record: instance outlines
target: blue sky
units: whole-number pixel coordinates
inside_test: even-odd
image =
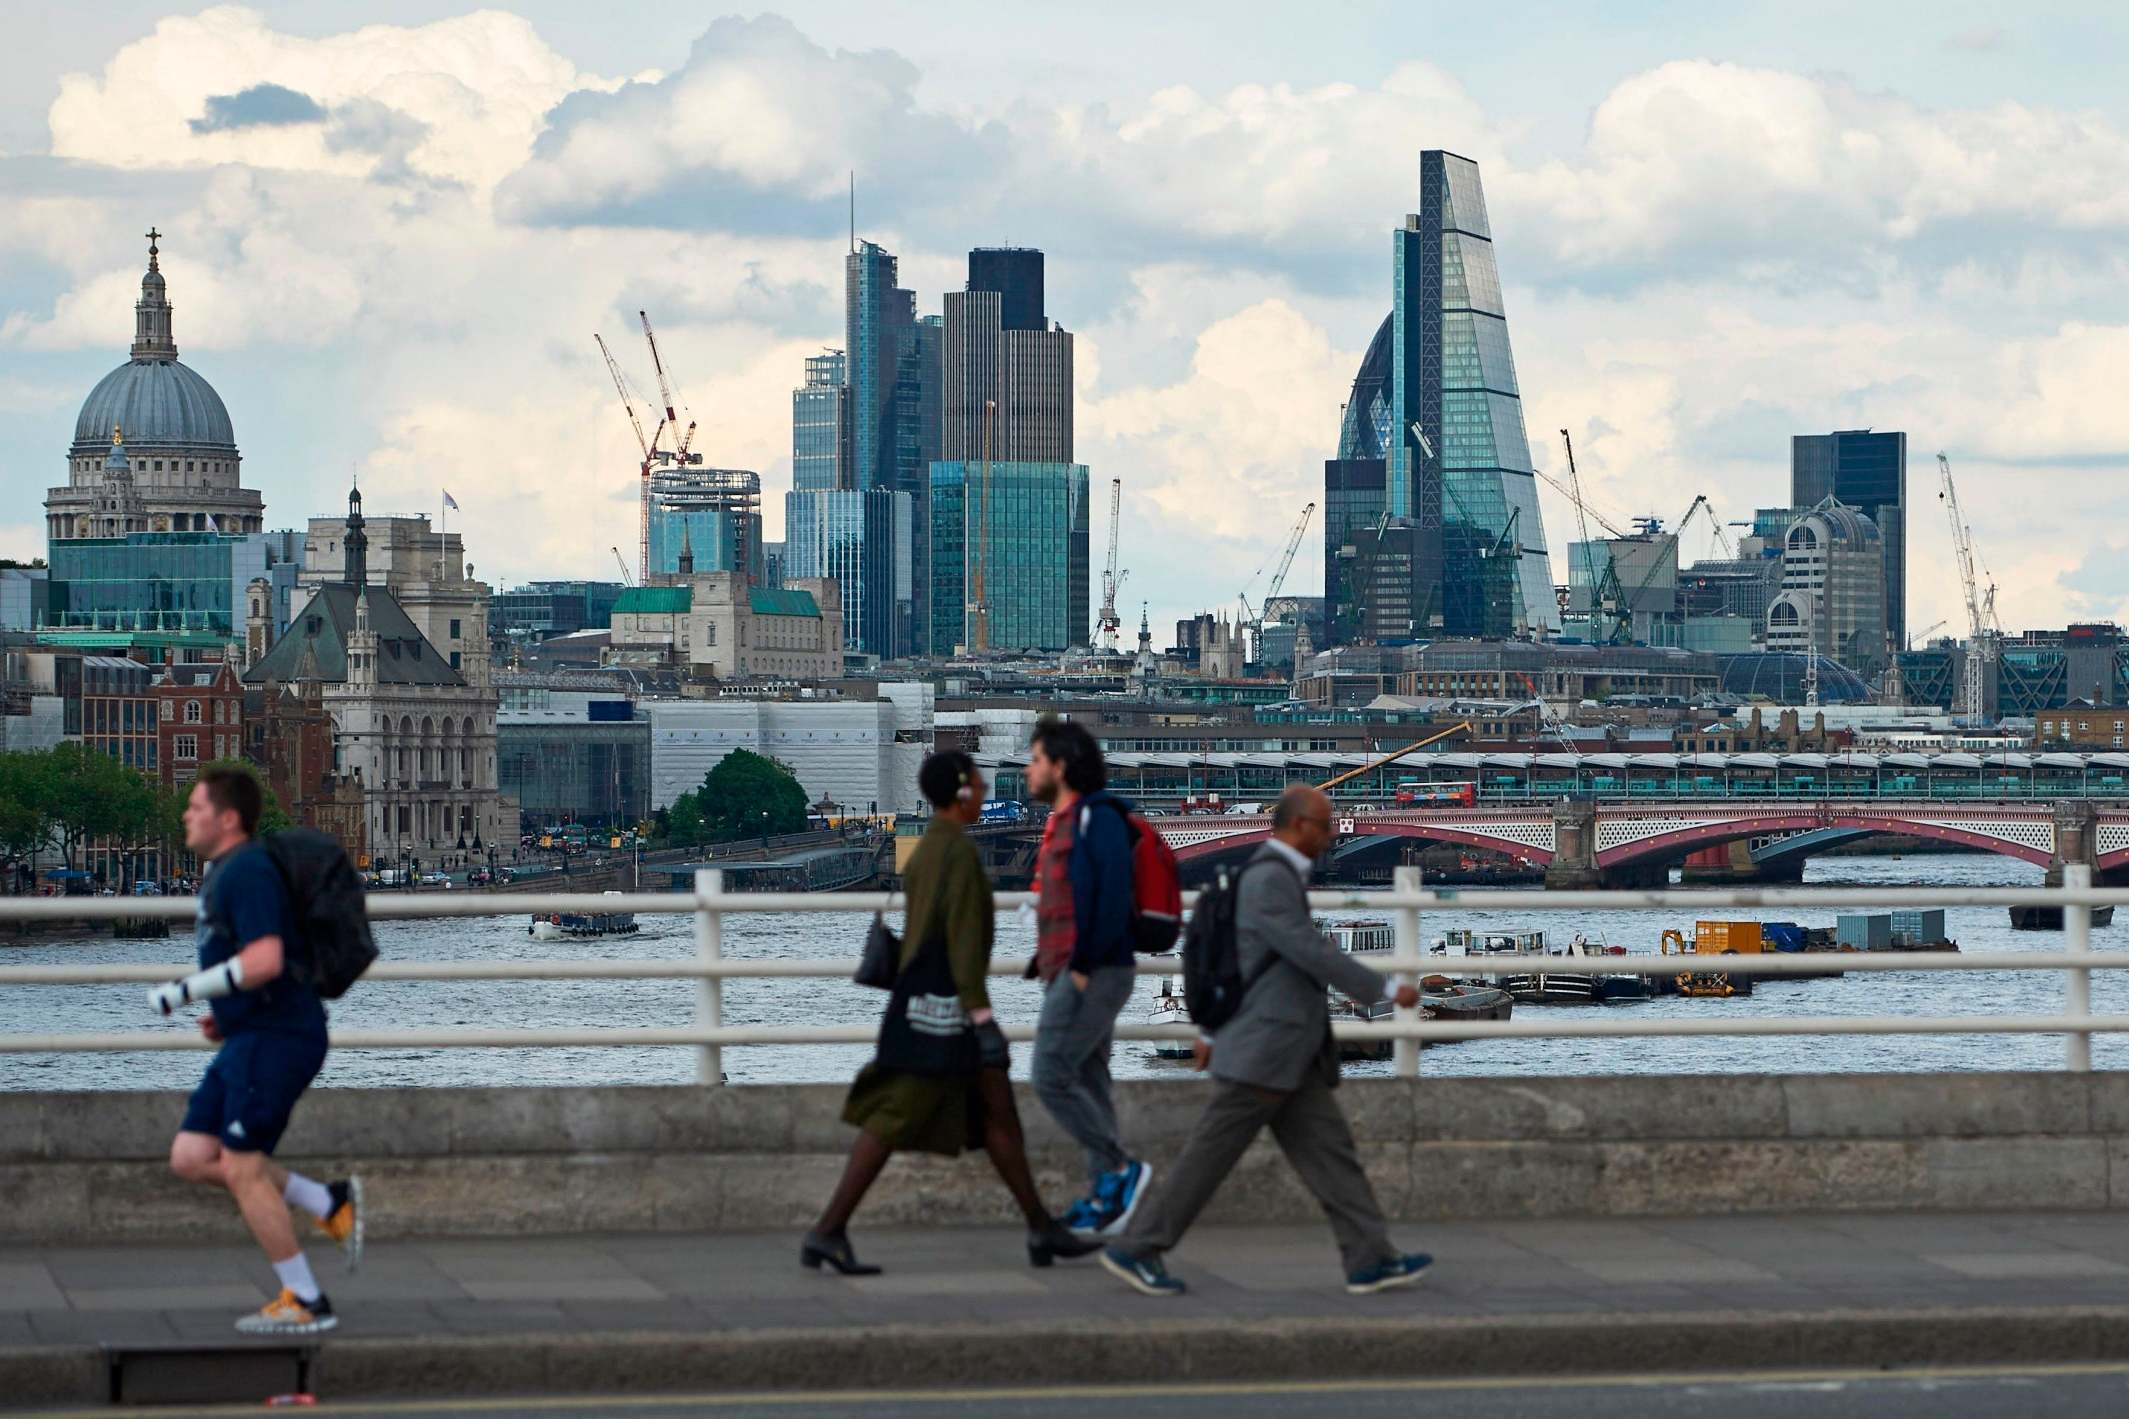
[[[1320,483],[1346,381],[1388,298],[1388,232],[1411,205],[1419,148],[1454,147],[1483,163],[1533,450],[1551,468],[1566,423],[1601,508],[1673,516],[1702,491],[1731,519],[1785,497],[1787,432],[1867,425],[1910,429],[1914,627],[1955,613],[1930,455],[1946,446],[2010,623],[2129,613],[2120,516],[2129,424],[2117,391],[2129,340],[2129,102],[2117,81],[2128,21],[2112,6],[1564,6],[816,4],[726,18],[670,5],[522,4],[490,12],[389,0],[195,11],[109,0],[71,13],[22,8],[0,68],[0,477],[0,554],[36,553],[40,489],[57,478],[80,397],[124,352],[145,227],[162,227],[180,350],[224,394],[271,521],[293,523],[336,502],[354,467],[377,502],[420,510],[449,485],[483,576],[602,575],[633,537],[628,434],[589,339],[601,329],[644,380],[632,312],[650,307],[714,462],[761,469],[774,501],[788,481],[788,396],[806,352],[840,339],[841,173],[857,167],[860,229],[898,252],[926,310],[959,281],[966,247],[1010,240],[1050,252],[1051,312],[1079,335],[1080,451],[1099,479],[1124,478],[1123,559],[1158,622],[1231,601]],[[1573,521],[1548,492],[1545,523],[1557,565]],[[1312,538],[1291,585],[1320,575]]]

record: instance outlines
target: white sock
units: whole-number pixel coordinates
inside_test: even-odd
[[[291,1171],[284,1189],[284,1200],[319,1219],[324,1219],[332,1210],[331,1193],[326,1185]]]
[[[307,1305],[320,1299],[321,1292],[314,1278],[306,1256],[300,1250],[296,1255],[286,1260],[272,1263],[273,1268],[284,1287],[293,1292],[297,1299]]]

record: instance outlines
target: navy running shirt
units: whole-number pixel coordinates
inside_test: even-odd
[[[196,945],[202,971],[236,956],[248,943],[270,935],[282,938],[285,959],[304,948],[295,933],[289,897],[281,876],[264,847],[252,842],[209,865],[203,879],[196,922]],[[261,989],[248,988],[209,1003],[223,1037],[254,1029],[323,1033],[326,1027],[325,1011],[314,991],[285,968],[282,975]]]

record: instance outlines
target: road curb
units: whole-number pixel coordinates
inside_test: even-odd
[[[325,1343],[315,1370],[318,1393],[329,1398],[704,1391],[897,1390],[968,1386],[1386,1378],[1468,1378],[1800,1368],[1884,1368],[2114,1360],[2129,1356],[2129,1306],[1734,1313],[1718,1312],[1444,1318],[1425,1316],[1237,1322],[1212,1319],[1161,1320],[1158,1302],[1135,1303],[1109,1324],[937,1324],[698,1333],[548,1334],[340,1339]],[[94,1346],[0,1348],[0,1392],[9,1404],[102,1399],[102,1353]]]

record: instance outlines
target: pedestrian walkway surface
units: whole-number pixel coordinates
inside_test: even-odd
[[[1030,1269],[1017,1230],[967,1229],[852,1231],[860,1256],[887,1268],[883,1276],[853,1280],[800,1269],[796,1234],[651,1234],[461,1240],[372,1238],[362,1271],[350,1277],[329,1247],[312,1245],[312,1257],[342,1319],[325,1353],[392,1355],[405,1337],[476,1342],[483,1352],[520,1340],[528,1353],[603,1338],[717,1346],[809,1336],[814,1344],[913,1326],[973,1338],[1095,1330],[1108,1336],[1338,1334],[1358,1325],[1371,1334],[1501,1336],[1534,1323],[1560,1338],[1606,1334],[1626,1346],[1635,1321],[1675,1338],[1680,1322],[1720,1322],[1741,1338],[1836,1315],[1854,1327],[1897,1316],[1945,1337],[2007,1316],[2082,1320],[2082,1349],[2118,1344],[2121,1329],[2095,1340],[2093,1322],[2129,1324],[2129,1215],[2039,1212],[2014,1214],[1861,1214],[1398,1225],[1395,1237],[1438,1258],[1434,1272],[1415,1288],[1369,1297],[1347,1297],[1327,1226],[1202,1227],[1169,1260],[1191,1293],[1177,1301],[1140,1298],[1088,1260]],[[16,1366],[87,1346],[229,1342],[233,1318],[269,1294],[272,1272],[248,1246],[0,1248],[0,1351]],[[1709,1367],[1757,1358],[1749,1346],[1707,1354]],[[1589,1354],[1582,1369],[1609,1369],[1632,1356]],[[1176,1348],[1177,1373],[1208,1373]],[[389,1392],[393,1381],[372,1370],[368,1392]],[[815,1383],[866,1382],[848,1373],[816,1375]],[[983,1377],[963,1366],[942,1381]],[[1798,1351],[1796,1364],[1832,1359]]]

